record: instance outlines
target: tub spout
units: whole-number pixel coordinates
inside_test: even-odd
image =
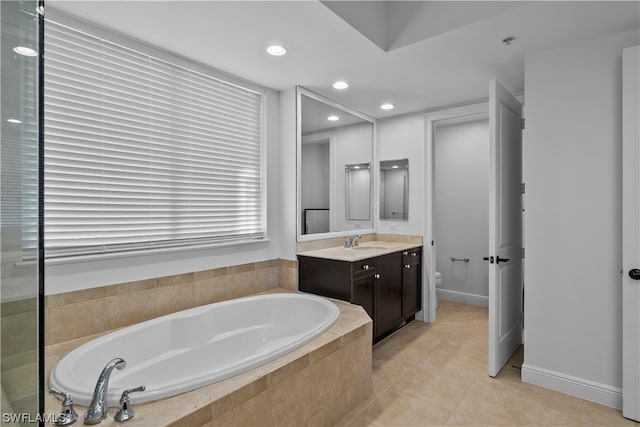
[[[97,381],[92,400],[84,417],[84,424],[92,425],[97,424],[107,417],[107,402],[106,400],[109,378],[114,368],[121,370],[127,365],[123,358],[115,358],[106,365],[102,371]]]

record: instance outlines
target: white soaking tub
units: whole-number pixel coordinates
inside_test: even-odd
[[[50,386],[70,394],[74,402],[86,406],[90,403],[97,379],[104,366],[112,359],[119,357],[126,361],[126,367],[121,370],[113,369],[109,383],[107,399],[108,406],[117,406],[122,391],[145,384],[146,391],[131,394],[132,403],[143,403],[169,397],[217,382],[267,363],[304,345],[331,327],[339,316],[339,308],[327,299],[307,294],[283,293],[247,297],[216,303],[171,314],[137,324],[100,337],[79,347],[63,357],[50,373]]]

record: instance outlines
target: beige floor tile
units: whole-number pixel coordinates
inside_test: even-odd
[[[415,426],[444,425],[451,413],[451,408],[447,405],[443,405],[440,401],[436,401],[425,398],[416,397],[406,393],[396,387],[392,387],[385,392],[368,406],[354,420],[349,426],[367,425],[372,426]]]
[[[475,381],[465,393],[462,399],[447,422],[448,425],[493,425],[498,426],[502,425],[509,426],[539,425],[543,423],[540,416],[545,410],[544,406],[537,401],[526,399],[521,395],[514,392],[513,387],[503,384],[497,380]]]
[[[444,425],[459,426],[640,426],[623,418],[620,411],[564,394],[521,382],[520,378],[523,353],[522,347],[515,353],[496,378],[487,376],[487,357],[488,321],[487,308],[441,300],[435,324],[413,322],[374,346],[372,358],[372,396],[340,420],[336,426],[367,427]]]

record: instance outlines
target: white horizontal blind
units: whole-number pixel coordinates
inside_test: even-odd
[[[202,244],[233,240],[257,239],[264,237],[262,165],[262,94],[165,61],[48,20],[45,27],[45,246],[47,257],[53,257]]]

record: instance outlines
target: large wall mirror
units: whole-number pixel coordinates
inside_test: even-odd
[[[299,87],[297,91],[298,135],[298,237],[299,241],[373,231],[373,213],[372,215],[374,133],[375,121],[368,117],[305,89]]]

